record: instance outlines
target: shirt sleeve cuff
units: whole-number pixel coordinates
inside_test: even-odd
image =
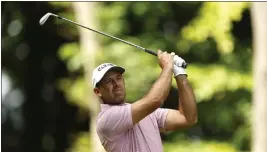
[[[162,121],[163,125],[162,123],[163,128],[161,128],[161,132],[166,133],[167,131],[165,127],[167,117],[170,110],[171,109],[166,109],[163,115],[163,120]]]

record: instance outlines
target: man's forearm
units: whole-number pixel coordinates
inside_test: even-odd
[[[195,98],[194,93],[190,85],[186,76],[187,75],[180,75],[175,77],[178,89],[180,105],[179,107],[181,107],[178,109],[182,112],[189,123],[195,123],[197,120],[197,110]]]
[[[153,85],[146,97],[151,98],[152,102],[154,100],[160,101],[162,104],[164,100],[165,101],[169,93],[172,79],[172,69],[163,69],[160,76],[157,80]]]

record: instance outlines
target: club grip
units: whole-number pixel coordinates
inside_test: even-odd
[[[156,54],[155,52],[151,50],[145,49],[145,53],[146,52],[152,55],[157,56],[157,52]],[[182,66],[183,68],[187,68],[187,63],[184,62]]]

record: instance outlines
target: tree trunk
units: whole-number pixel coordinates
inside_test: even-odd
[[[96,39],[96,33],[93,32],[86,29],[82,28],[79,27],[80,39],[80,48],[81,48],[84,66],[86,83],[88,84],[88,88],[87,93],[88,97],[86,98],[90,111],[90,122],[91,146],[91,151],[94,152],[100,152],[105,151],[103,148],[96,132],[96,118],[100,108],[99,105],[99,101],[96,97],[93,92],[92,84],[91,80],[93,68],[95,67],[95,53],[98,49],[98,43]],[[91,27],[95,28],[97,26],[96,13],[96,7],[97,3],[93,2],[74,2],[73,5],[77,22],[85,26]]]
[[[253,2],[251,12],[252,19],[253,35],[253,50],[254,54],[253,65],[253,79],[254,83],[253,92],[253,104],[252,139],[252,152],[267,152],[267,3],[261,2]]]

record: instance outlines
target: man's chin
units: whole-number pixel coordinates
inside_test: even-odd
[[[121,104],[124,103],[124,99],[122,100],[117,100],[116,102],[117,104]]]
[[[115,104],[121,104],[125,102],[125,98],[124,98],[120,97],[122,98],[118,98],[115,100]]]
[[[109,104],[113,105],[119,105],[124,103],[124,100],[120,101],[116,101]]]
[[[125,97],[123,96],[117,96],[114,100],[114,98],[111,100],[109,100],[105,102],[106,104],[117,105],[125,103]],[[108,103],[108,101],[109,101],[109,102]]]

